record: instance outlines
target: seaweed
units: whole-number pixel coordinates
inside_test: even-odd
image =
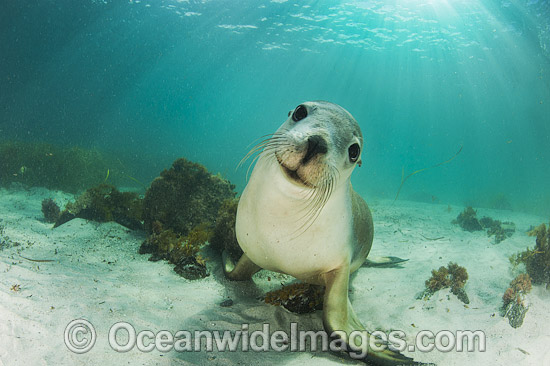
[[[149,259],[151,261],[156,261],[164,259],[169,261],[171,251],[183,242],[184,238],[174,232],[170,229],[165,230],[160,222],[156,221],[153,226],[153,231],[151,235],[149,235],[141,245],[139,249],[139,254],[153,254]]]
[[[57,227],[75,218],[79,218],[101,222],[105,222],[114,221],[130,229],[137,230],[142,228],[142,200],[136,193],[130,192],[121,192],[114,186],[107,184],[100,184],[87,190],[82,194],[73,202],[69,202],[55,223],[54,227]]]
[[[418,298],[428,299],[436,292],[442,289],[450,287],[453,294],[457,296],[460,300],[466,304],[469,304],[469,299],[464,288],[468,279],[468,275],[466,269],[451,261],[446,268],[442,266],[437,270],[432,270],[432,277],[425,282],[426,288]]]
[[[201,247],[211,240],[213,236],[221,243],[225,242],[224,238],[234,236],[234,214],[237,209],[225,200],[233,200],[236,194],[234,190],[235,186],[219,175],[213,175],[202,165],[183,158],[175,160],[170,169],[162,171],[159,177],[154,180],[145,195],[143,206],[144,225],[148,233],[147,237],[140,247],[140,254],[152,254],[150,260],[166,259],[175,265],[175,272],[189,279],[195,279],[204,277],[208,275],[204,259],[199,253]]]
[[[465,208],[463,212],[458,215],[456,220],[452,220],[454,224],[457,224],[465,230],[470,232],[484,230],[480,223],[476,217],[477,212],[473,208],[469,206],[469,207]]]
[[[454,159],[459,155],[463,148],[462,144],[459,149],[455,154],[454,156],[447,160],[429,167],[417,170],[411,173],[405,177],[404,172],[404,167],[402,170],[402,176],[401,183],[395,198],[394,201],[395,202],[399,196],[399,195],[404,184],[410,177],[424,171],[435,168],[448,163],[452,161]]]
[[[60,215],[60,210],[59,206],[55,203],[53,199],[49,198],[50,199],[45,199],[42,201],[41,208],[43,214],[46,221],[47,222],[51,223],[55,223],[59,217]]]
[[[484,217],[479,220],[479,222],[480,224],[483,229],[488,229],[499,225],[501,223],[497,220],[493,220],[492,218],[488,217]]]
[[[295,313],[301,314],[313,312],[316,310],[322,310],[323,306],[324,287],[305,283],[296,283],[288,286],[284,286],[280,289],[269,292],[266,294],[264,299],[265,303],[284,307],[288,310]]]
[[[496,244],[512,236],[515,231],[515,224],[512,222],[502,222],[498,220],[495,220],[489,217],[484,217],[478,220],[477,217],[477,212],[471,207],[466,207],[463,212],[458,215],[457,219],[452,221],[453,224],[457,224],[465,230],[472,232],[487,229],[487,235],[490,237],[494,235]]]
[[[115,165],[115,160],[96,150],[89,150],[79,147],[63,147],[46,143],[36,142],[27,142],[5,141],[0,143],[0,186],[8,187],[14,183],[31,187],[36,186],[56,190],[61,190],[72,193],[77,193],[104,181],[107,171],[111,166],[111,177],[115,177],[119,174],[113,171],[112,165]]]
[[[432,277],[425,282],[426,287],[432,294],[443,288],[447,288],[451,286],[451,280],[449,272],[447,268],[442,266],[437,270],[432,270]]]
[[[174,269],[176,273],[188,279],[194,280],[208,276],[206,265],[206,260],[199,253],[200,249],[208,241],[212,234],[207,224],[201,224],[191,230],[188,236],[183,236],[175,232],[171,229],[164,229],[163,224],[157,221],[152,224],[153,231],[142,244],[139,251],[140,254],[151,254],[150,261],[166,260],[175,265]]]
[[[511,256],[510,260],[513,265],[516,266],[522,263],[524,264],[527,272],[534,284],[545,284],[547,288],[550,284],[550,229],[547,229],[545,224],[542,224],[528,233],[529,236],[536,236],[536,246],[532,249],[528,248],[524,251]]]
[[[237,241],[235,229],[237,209],[238,207],[238,199],[228,199],[223,202],[218,212],[212,238],[210,242],[213,248],[214,248],[221,252],[221,251],[225,250],[233,261],[235,262],[239,260],[243,253]]]
[[[184,236],[188,234],[190,230],[200,224],[209,223],[213,226],[219,209],[224,201],[235,197],[234,185],[219,175],[213,175],[202,165],[183,158],[174,161],[171,168],[162,172],[151,184],[145,195],[143,206],[143,217],[146,230],[151,234],[153,222],[160,221],[164,227]]]
[[[512,236],[515,231],[515,224],[512,222],[503,222],[487,217],[483,217],[479,221],[483,229],[487,229],[487,234],[489,237],[495,235],[495,243],[497,244],[506,239]]]
[[[209,275],[206,268],[206,259],[199,254],[201,247],[207,243],[212,234],[212,233],[207,224],[201,224],[191,230],[189,234],[179,246],[175,247],[170,254],[170,262],[175,264],[174,271],[185,278],[192,280],[203,278]]]
[[[527,274],[520,274],[515,279],[510,282],[510,286],[506,290],[503,296],[503,304],[501,308],[501,315],[508,318],[510,325],[514,328],[520,327],[523,323],[524,317],[529,307],[525,303],[525,295],[532,289],[531,277]]]
[[[506,239],[512,236],[515,231],[515,224],[512,222],[505,222],[501,223],[500,221],[496,220],[495,221],[496,224],[489,228],[487,231],[488,236],[495,235],[495,243],[497,244]]]
[[[7,225],[3,224],[3,219],[0,219],[0,251],[12,247],[13,245],[8,236],[5,235],[5,230],[6,226]]]

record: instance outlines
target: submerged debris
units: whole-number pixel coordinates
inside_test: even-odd
[[[18,292],[22,289],[21,288],[20,284],[15,284],[11,286],[10,290],[14,292]]]
[[[297,283],[287,286],[283,286],[281,289],[269,292],[265,296],[265,303],[279,306],[281,305],[291,312],[300,314],[309,313],[318,310],[322,310],[323,306],[324,287],[305,283]]]
[[[520,274],[510,283],[510,287],[506,290],[503,296],[503,305],[501,309],[501,315],[508,318],[510,324],[513,328],[517,328],[521,326],[528,308],[525,302],[525,295],[532,289],[531,279],[528,274]]]
[[[451,292],[457,296],[459,300],[466,304],[469,304],[469,299],[465,291],[464,287],[468,279],[468,275],[466,269],[455,263],[450,262],[446,268],[442,266],[437,270],[432,270],[432,277],[425,282],[426,288],[420,295],[418,299],[428,299],[439,290],[451,287]]]

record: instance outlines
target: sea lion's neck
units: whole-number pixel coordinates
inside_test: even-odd
[[[254,170],[241,199],[244,199],[245,203],[255,214],[267,216],[274,220],[280,220],[288,225],[300,227],[299,222],[307,221],[310,215],[322,216],[324,210],[329,210],[333,214],[337,211],[345,211],[350,196],[351,186],[349,178],[344,181],[337,181],[327,198],[319,197],[320,192],[316,192],[315,189],[301,186],[287,179],[276,161],[260,158]],[[254,197],[253,201],[249,197]]]
[[[287,179],[275,160],[264,160],[260,158],[240,199],[236,223],[237,238],[241,247],[250,259],[260,267],[289,274],[301,279],[308,278],[321,270],[325,270],[334,265],[334,258],[341,256],[342,247],[342,242],[347,243],[352,220],[351,215],[351,185],[348,179],[335,186],[327,200],[318,201],[312,189],[298,186]],[[294,252],[313,253],[305,258],[300,255],[293,255]],[[322,249],[318,248],[318,240],[325,242]],[[343,260],[349,260],[346,253]]]

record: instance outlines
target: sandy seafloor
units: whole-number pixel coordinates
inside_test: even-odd
[[[266,292],[291,281],[283,276],[263,271],[255,275],[254,282],[234,283],[224,279],[216,252],[207,252],[210,276],[202,280],[190,281],[178,276],[168,262],[150,262],[147,255],[137,254],[145,234],[131,231],[114,223],[99,223],[76,219],[56,229],[42,219],[41,200],[51,196],[62,206],[73,196],[41,189],[0,190],[0,225],[4,226],[3,240],[16,246],[5,245],[0,251],[0,365],[200,365],[205,364],[238,365],[322,365],[363,364],[340,356],[323,352],[160,352],[155,350],[146,354],[135,349],[126,353],[115,352],[108,344],[108,331],[113,324],[122,321],[132,324],[138,330],[168,330],[173,333],[179,330],[240,330],[242,322],[250,324],[250,331],[261,329],[263,323],[270,323],[270,331],[289,329],[289,323],[298,322],[303,330],[322,330],[321,312],[298,316],[282,308],[265,304],[257,298]],[[469,233],[450,223],[464,207],[453,207],[449,213],[446,205],[406,202],[375,201],[370,203],[375,223],[375,238],[371,255],[391,255],[411,259],[398,268],[362,268],[353,276],[350,297],[356,313],[368,329],[403,330],[411,343],[419,330],[483,330],[487,338],[487,350],[483,352],[452,352],[406,353],[416,359],[441,365],[550,365],[550,291],[536,285],[528,296],[529,308],[523,326],[515,330],[499,314],[502,294],[521,269],[513,270],[508,259],[510,255],[535,244],[535,240],[525,234],[530,225],[539,225],[548,219],[518,212],[478,209],[478,215],[516,223],[516,234],[497,245],[483,232]],[[466,267],[469,274],[466,290],[471,302],[467,307],[448,291],[441,291],[427,301],[416,299],[433,269],[451,261]],[[87,354],[74,354],[64,344],[64,330],[70,320],[84,317],[93,324],[97,333],[96,345]],[[234,302],[233,306],[221,308],[220,303],[230,297]],[[31,262],[19,256],[35,259],[52,259],[52,262]],[[12,285],[20,285],[20,291],[12,291]]]

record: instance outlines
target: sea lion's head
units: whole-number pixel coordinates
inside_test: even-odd
[[[266,139],[257,144],[242,161],[259,151],[259,163],[262,167],[267,168],[277,176],[271,177],[274,182],[281,182],[281,179],[298,188],[298,190],[283,188],[286,193],[293,194],[299,193],[295,198],[304,199],[305,208],[299,211],[305,220],[298,231],[306,229],[314,221],[330,198],[333,192],[349,182],[350,176],[355,166],[361,165],[361,154],[363,146],[363,140],[361,131],[357,123],[351,114],[341,107],[332,103],[321,101],[314,101],[300,104],[293,110],[288,113],[288,118],[273,135],[268,135]]]
[[[332,188],[340,182],[348,178],[356,165],[361,165],[361,155],[363,144],[362,134],[358,124],[349,112],[335,104],[322,101],[304,102],[288,113],[288,118],[272,137],[271,136],[265,146],[263,154],[273,155],[280,166],[282,172],[289,181],[304,187],[322,189],[328,186]]]

